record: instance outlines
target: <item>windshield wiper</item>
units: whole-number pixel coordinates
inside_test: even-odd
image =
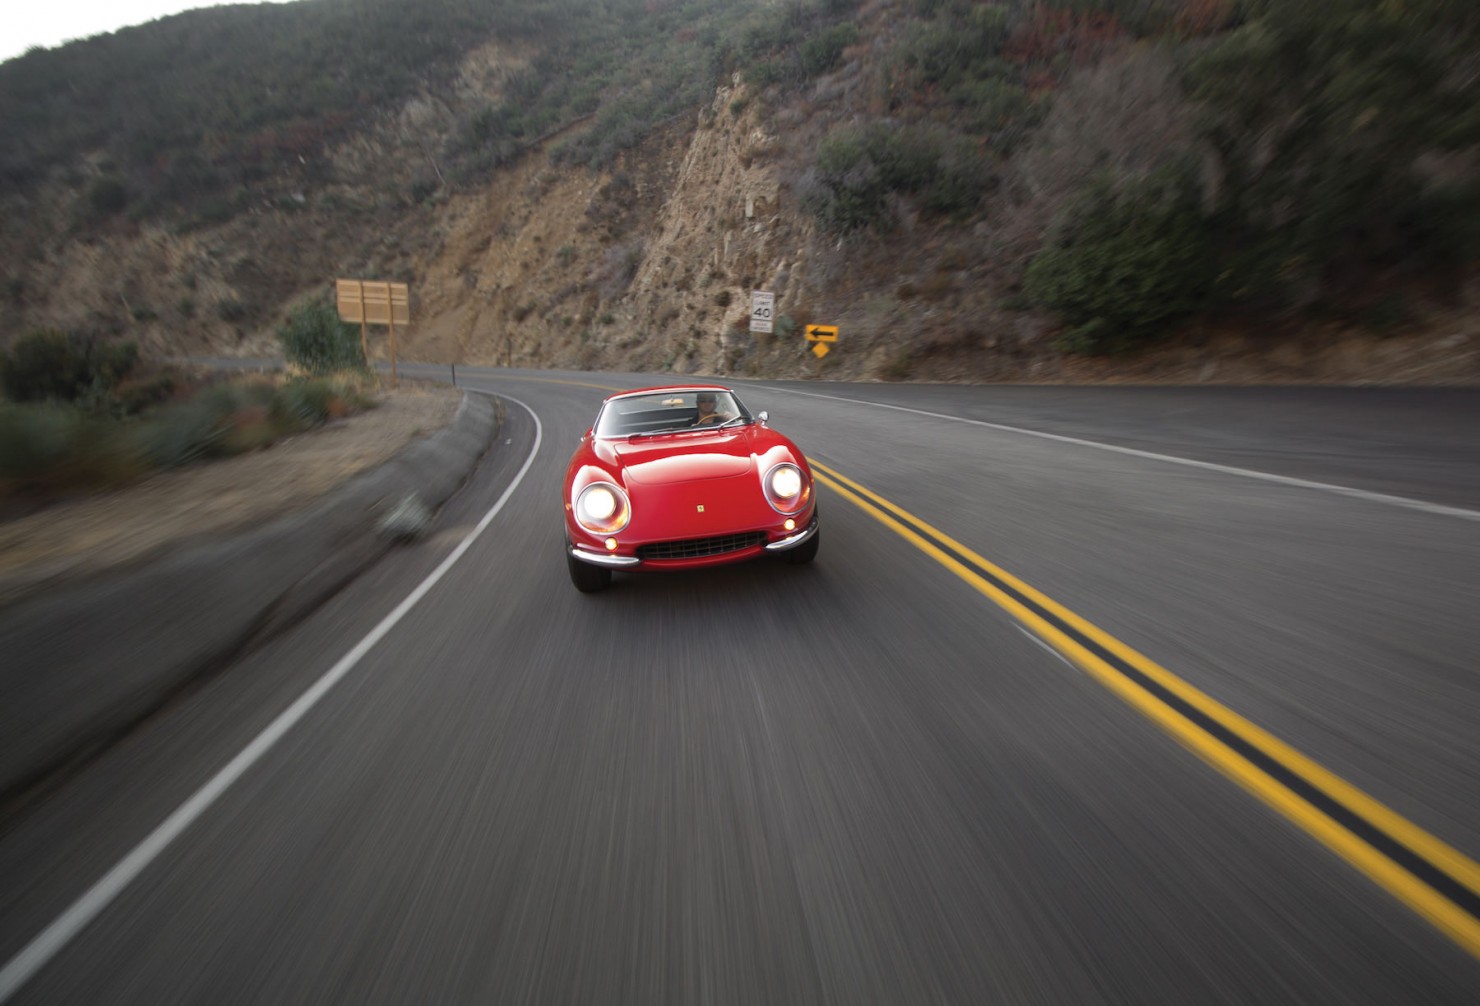
[[[739,424],[748,424],[754,421],[748,417],[740,416],[739,416],[720,424],[715,430],[722,429]]]
[[[627,435],[628,441],[641,437],[646,437],[678,433],[691,431],[691,427],[683,426],[685,427],[662,428],[657,430],[639,431]]]

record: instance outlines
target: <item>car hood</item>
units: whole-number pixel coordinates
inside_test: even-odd
[[[732,477],[747,474],[755,470],[754,447],[749,427],[715,433],[688,433],[629,441],[617,440],[604,442],[599,454],[609,452],[611,462],[620,467],[628,481],[639,484],[658,485]]]

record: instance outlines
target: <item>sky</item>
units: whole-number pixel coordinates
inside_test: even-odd
[[[141,24],[186,10],[219,5],[211,0],[31,0],[13,6],[0,22],[0,61],[8,60],[23,53],[33,46],[54,47],[64,42],[113,31],[123,27]],[[280,3],[292,0],[269,0]]]

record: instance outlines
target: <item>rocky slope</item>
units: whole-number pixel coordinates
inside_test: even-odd
[[[428,92],[382,115],[374,129],[257,187],[249,210],[225,224],[182,232],[122,219],[80,240],[64,222],[48,233],[41,222],[77,219],[80,189],[59,182],[44,189],[19,215],[32,224],[0,232],[0,251],[13,264],[7,332],[47,326],[137,339],[150,354],[273,355],[275,327],[296,302],[326,293],[337,274],[408,281],[413,287],[414,325],[399,338],[402,357],[427,361],[760,376],[947,380],[1404,381],[1462,383],[1480,382],[1480,334],[1473,319],[1480,290],[1402,330],[1383,334],[1335,328],[1273,333],[1229,325],[1191,332],[1168,348],[1127,359],[1073,357],[1054,349],[1052,321],[1012,301],[1012,265],[1037,239],[1055,202],[1053,164],[1062,174],[1073,150],[1092,160],[1091,132],[1144,129],[1156,77],[1136,49],[1084,73],[1124,72],[1127,83],[1095,91],[1116,95],[1149,78],[1152,94],[1108,108],[1063,99],[984,216],[960,225],[906,215],[890,236],[828,237],[799,205],[811,158],[828,128],[869,107],[866,44],[797,96],[756,93],[736,73],[704,107],[669,123],[603,171],[557,166],[547,152],[587,124],[571,123],[513,164],[471,185],[449,185],[434,155],[466,103],[489,101],[531,57],[525,50],[491,44],[469,53],[451,91]],[[840,325],[843,340],[823,364],[807,353],[801,330],[809,321]],[[770,335],[748,332],[750,292],[773,290],[778,322]]]

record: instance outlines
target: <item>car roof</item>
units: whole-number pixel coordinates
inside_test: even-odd
[[[732,393],[732,389],[728,387],[714,384],[676,384],[657,386],[630,390],[608,396],[604,401],[608,402],[632,396],[657,393],[677,393],[703,391],[710,391]]]

